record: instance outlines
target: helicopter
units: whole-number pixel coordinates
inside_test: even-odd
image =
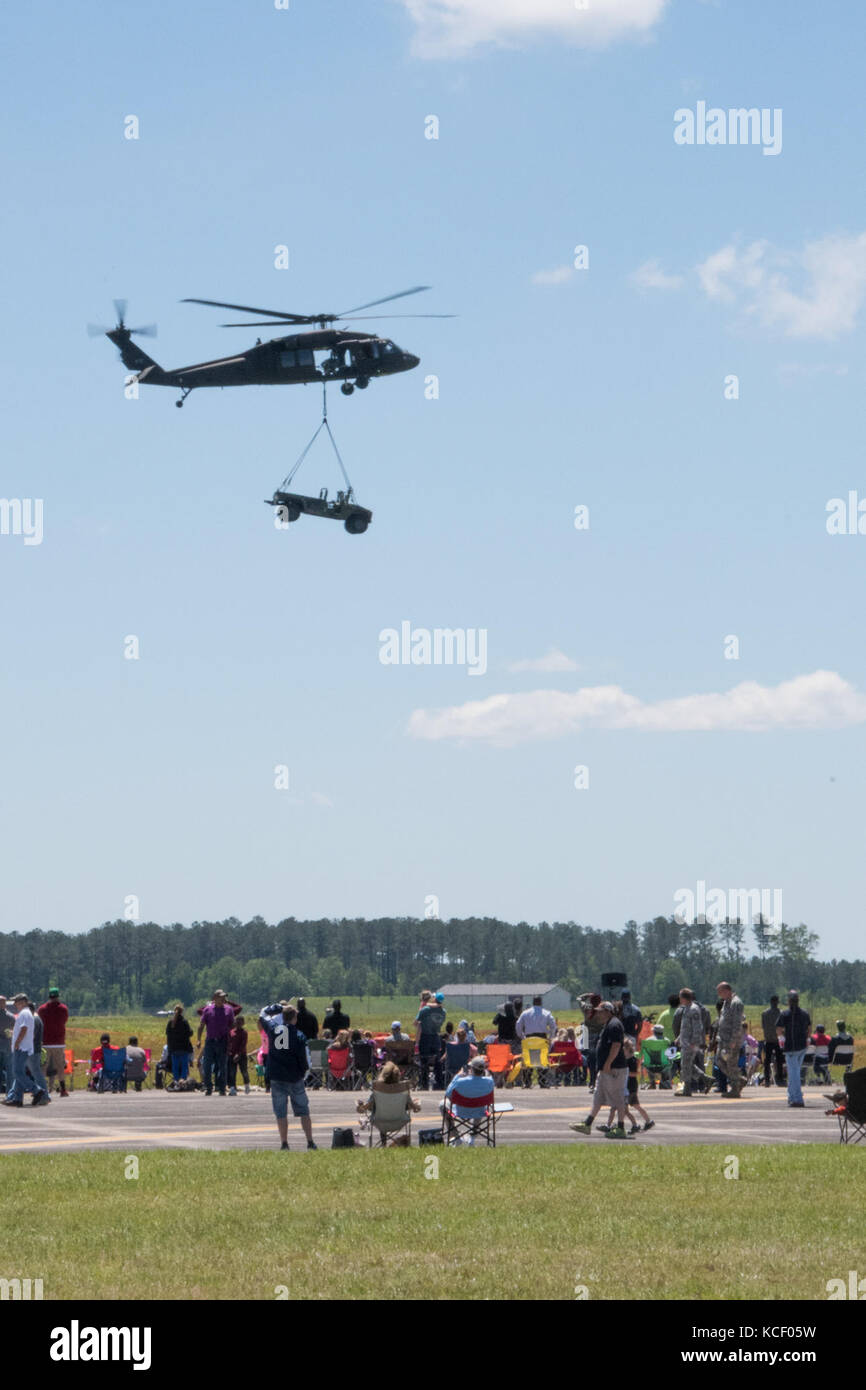
[[[419,357],[398,347],[393,341],[366,332],[336,328],[336,324],[366,309],[430,289],[420,285],[341,312],[305,315],[196,298],[180,301],[266,316],[264,320],[219,325],[223,327],[262,327],[318,325],[313,329],[257,343],[241,353],[172,370],[165,370],[132,341],[132,335],[156,336],[155,325],[129,329],[125,322],[126,300],[114,300],[118,321],[113,329],[88,324],[90,336],[105,335],[118,347],[122,361],[140,384],[175,387],[182,392],[175,404],[179,409],[194,388],[213,387],[341,382],[341,392],[348,396],[357,388],[365,389],[371,379],[411,370],[420,364]],[[389,317],[422,318],[451,318],[450,314],[397,314]],[[376,318],[380,315],[359,315],[363,318]],[[317,364],[316,353],[325,354]]]

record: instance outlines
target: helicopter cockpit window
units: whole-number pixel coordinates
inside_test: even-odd
[[[284,368],[294,368],[297,364],[297,353],[293,350],[285,350],[280,352],[280,365]]]
[[[383,352],[386,354],[393,354],[398,351],[394,343],[388,341],[383,344]]]

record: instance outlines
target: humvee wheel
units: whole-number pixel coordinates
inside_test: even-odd
[[[366,389],[369,383],[369,379],[363,378],[358,378],[356,382],[358,389]]]
[[[342,393],[347,396],[352,394],[354,390],[354,385],[350,382],[344,382],[340,388]]]
[[[293,522],[297,521],[302,513],[302,509],[296,504],[283,504],[287,522]]]
[[[366,531],[368,524],[367,520],[359,514],[353,514],[346,519],[344,523],[345,529],[351,534],[360,534]]]

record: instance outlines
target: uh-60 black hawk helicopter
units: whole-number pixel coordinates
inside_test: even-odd
[[[128,328],[125,323],[126,301],[114,300],[119,322],[111,329],[88,325],[91,336],[104,334],[118,347],[122,361],[139,384],[175,387],[183,393],[175,403],[179,408],[192,390],[204,387],[321,383],[323,387],[323,414],[318,430],[268,504],[279,509],[279,518],[289,523],[306,514],[344,521],[346,531],[358,535],[367,529],[373,513],[358,505],[327,419],[327,383],[339,380],[345,396],[367,387],[371,379],[408,371],[419,365],[419,358],[378,335],[332,327],[350,317],[376,318],[380,315],[359,315],[359,311],[430,289],[422,285],[341,312],[306,315],[194,298],[182,301],[267,316],[263,321],[226,324],[222,327],[262,327],[318,325],[313,331],[298,332],[256,344],[240,354],[170,370],[163,369],[131,340],[133,335],[156,336],[155,326]],[[315,497],[285,491],[323,427],[327,432],[346,482],[346,490],[329,502],[326,488]],[[421,318],[451,318],[451,314],[398,314],[389,317]]]
[[[368,386],[370,379],[408,371],[419,365],[420,359],[384,337],[359,331],[334,328],[334,324],[358,315],[359,311],[430,289],[423,285],[376,300],[347,311],[306,315],[194,298],[181,301],[267,316],[261,321],[225,324],[221,327],[262,327],[318,325],[314,331],[298,332],[256,344],[239,354],[169,370],[165,370],[132,341],[132,335],[155,336],[155,326],[128,328],[125,323],[126,301],[115,300],[119,323],[112,329],[89,325],[88,332],[93,336],[105,334],[118,348],[122,360],[139,384],[175,387],[183,393],[175,403],[179,408],[192,390],[204,387],[341,382],[341,391],[346,395]],[[399,314],[388,317],[415,318],[447,318],[453,315]],[[364,318],[382,317],[378,315],[360,315]],[[316,353],[323,354],[317,363]]]

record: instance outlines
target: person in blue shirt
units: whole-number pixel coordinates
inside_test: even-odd
[[[481,1114],[481,1106],[465,1106],[460,1104],[460,1096],[475,1099],[487,1097],[492,1106],[494,1099],[494,1081],[486,1072],[486,1063],[484,1057],[476,1056],[469,1064],[469,1074],[457,1074],[446,1089],[446,1104],[450,1101],[455,1115],[462,1120],[478,1119]],[[474,1142],[474,1134],[469,1140],[470,1145]]]
[[[290,1005],[274,1004],[263,1009],[259,1017],[259,1025],[268,1038],[267,1064],[271,1098],[280,1138],[282,1151],[288,1151],[288,1106],[290,1101],[293,1115],[299,1119],[310,1151],[318,1147],[313,1141],[308,1096],[304,1080],[311,1063],[305,1037],[297,1026],[297,1010]]]

